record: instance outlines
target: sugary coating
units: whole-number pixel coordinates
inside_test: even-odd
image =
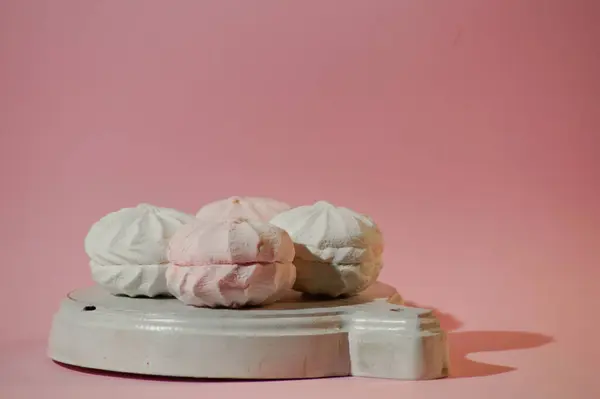
[[[292,262],[295,255],[294,246],[288,234],[283,230],[266,222],[255,219],[236,218],[224,220],[213,220],[199,219],[182,227],[173,237],[169,245],[168,256],[170,264],[166,273],[168,289],[172,295],[189,305],[211,307],[237,307],[270,303],[277,299],[292,287],[295,280],[296,271]]]
[[[297,277],[293,288],[304,293],[334,297],[355,295],[376,281],[382,267],[381,258],[384,246],[382,234],[372,219],[367,216],[343,207],[337,207],[325,201],[319,201],[312,205],[294,208],[279,214],[272,219],[271,223],[287,231],[294,243],[295,251],[294,263],[297,269]]]
[[[168,264],[136,265],[100,265],[90,260],[90,265],[92,273],[92,279],[109,292],[115,295],[124,295],[132,297],[153,297],[161,295],[170,295],[167,287],[165,274]]]
[[[212,202],[204,206],[196,213],[196,218],[211,221],[235,218],[255,219],[267,222],[273,217],[282,212],[291,209],[289,205],[283,202],[274,199],[262,197],[249,197],[236,196]]]
[[[111,293],[132,296],[146,296],[151,297],[168,293],[165,276],[167,259],[166,250],[169,241],[175,232],[186,223],[195,221],[194,216],[169,208],[162,208],[147,204],[141,204],[133,208],[126,208],[107,214],[92,226],[85,239],[84,246],[90,261],[93,279]]]
[[[226,264],[195,266],[185,266],[169,265],[166,274],[167,282],[170,293],[185,304],[201,307],[218,307],[237,308],[245,306],[269,304],[277,300],[292,288],[295,280],[296,270],[292,262],[286,263],[259,263],[239,265],[233,264]]]
[[[367,216],[343,207],[337,207],[325,201],[319,201],[313,205],[297,207],[281,213],[271,219],[270,223],[284,229],[291,236],[296,248],[296,257],[304,260],[340,264],[355,264],[373,261],[381,256],[384,246],[382,234],[372,219]]]
[[[359,293],[368,287],[377,280],[382,267],[382,263],[381,259],[375,259],[370,261],[357,264],[337,264],[309,261],[298,258],[293,262],[296,267],[296,278],[293,289],[307,294],[329,296],[327,297],[351,296]]]
[[[285,231],[271,224],[257,220],[238,218],[218,221],[197,220],[180,228],[172,238],[169,245],[168,254],[168,262],[181,266],[199,266],[215,264],[280,263],[289,263],[293,261],[295,253],[294,246],[290,237]]]

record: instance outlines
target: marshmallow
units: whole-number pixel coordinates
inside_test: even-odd
[[[168,294],[165,276],[167,259],[166,250],[169,240],[181,225],[196,220],[193,216],[168,208],[162,208],[146,204],[141,204],[134,208],[126,208],[107,214],[92,226],[85,239],[84,248],[89,257],[93,280],[112,293],[133,296],[146,296],[151,297]]]
[[[297,277],[294,289],[311,294],[332,296],[353,295],[365,289],[376,280],[382,267],[381,258],[384,246],[383,237],[378,227],[370,217],[343,207],[337,207],[325,201],[319,201],[313,205],[297,207],[281,213],[271,219],[270,223],[287,231],[295,245],[295,264],[297,268]]]
[[[168,252],[169,265],[166,275],[169,292],[186,304],[197,306],[216,307],[237,307],[270,303],[280,298],[294,283],[296,271],[292,262],[295,255],[294,246],[288,234],[283,230],[267,223],[254,219],[235,218],[223,220],[211,221],[200,219],[181,228],[170,241]]]
[[[242,217],[248,219],[255,219],[267,222],[273,217],[286,210],[290,209],[289,205],[273,199],[258,197],[238,197],[236,196],[210,203],[201,208],[197,213],[196,218],[204,220],[223,220]]]
[[[192,266],[184,266],[170,265],[167,269],[166,275],[168,287],[171,294],[186,304],[201,307],[221,307],[236,308],[247,306],[263,305],[275,302],[291,289],[294,283],[296,270],[292,262],[286,263],[259,263],[238,265],[234,264],[227,264]]]
[[[381,259],[376,259],[366,262],[354,264],[338,264],[309,261],[296,257],[294,264],[296,267],[296,280],[293,288],[298,291],[313,295],[319,295],[328,296],[334,298],[342,296],[351,296],[360,293],[376,281],[382,268],[383,264]]]

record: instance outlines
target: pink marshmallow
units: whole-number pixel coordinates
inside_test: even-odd
[[[240,197],[236,196],[207,204],[198,211],[196,215],[197,219],[210,220],[221,220],[241,217],[249,219],[256,219],[266,222],[270,221],[273,217],[282,212],[290,209],[290,205],[274,199],[261,197]]]
[[[256,220],[248,220],[239,218],[211,222],[199,220],[183,226],[177,231],[170,241],[167,255],[170,263],[180,266],[193,266],[227,264],[269,263],[284,263],[293,261],[295,253],[293,242],[290,237],[284,230],[270,224]]]
[[[166,273],[167,285],[170,293],[186,304],[197,306],[218,307],[236,307],[265,304],[276,300],[293,286],[296,276],[296,269],[292,262],[295,255],[294,245],[290,237],[284,230],[265,222],[240,218],[217,221],[197,220],[180,228],[171,239],[167,255],[170,262]]]
[[[239,265],[211,265],[184,267],[173,265],[169,265],[166,272],[167,283],[170,293],[187,305],[203,307],[223,307],[236,308],[251,305],[263,305],[274,302],[290,290],[294,283],[296,275],[295,266],[291,263],[275,263]]]

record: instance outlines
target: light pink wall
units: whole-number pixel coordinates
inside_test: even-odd
[[[9,313],[16,323],[13,330],[0,333],[43,337],[60,297],[70,289],[90,282],[82,241],[90,224],[107,212],[144,201],[194,212],[204,202],[232,194],[269,195],[300,205],[321,198],[374,215],[387,237],[385,280],[396,285],[409,298],[472,316],[469,321],[478,328],[509,326],[558,334],[561,328],[545,302],[550,295],[562,296],[564,307],[582,306],[597,288],[599,251],[600,143],[600,3],[595,1],[492,1],[470,0],[438,1],[355,0],[335,1],[40,1],[0,1],[0,118],[2,178],[0,310],[11,310],[15,296],[23,295],[22,311]],[[518,292],[529,296],[529,302],[517,300],[487,316],[486,306],[502,303]],[[513,315],[518,304],[522,317]]]

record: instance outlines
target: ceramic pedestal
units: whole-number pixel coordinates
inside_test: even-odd
[[[382,283],[376,283],[360,295],[343,299],[316,301],[292,291],[281,301],[266,307],[240,310],[193,308],[172,298],[154,299],[131,298],[114,296],[97,287],[75,290],[64,299],[53,321],[48,350],[49,357],[59,362],[82,367],[120,372],[178,377],[248,379],[286,379],[343,376],[357,376],[413,380],[441,378],[448,375],[448,351],[446,337],[437,320],[429,310],[402,306],[402,299],[393,288]]]

